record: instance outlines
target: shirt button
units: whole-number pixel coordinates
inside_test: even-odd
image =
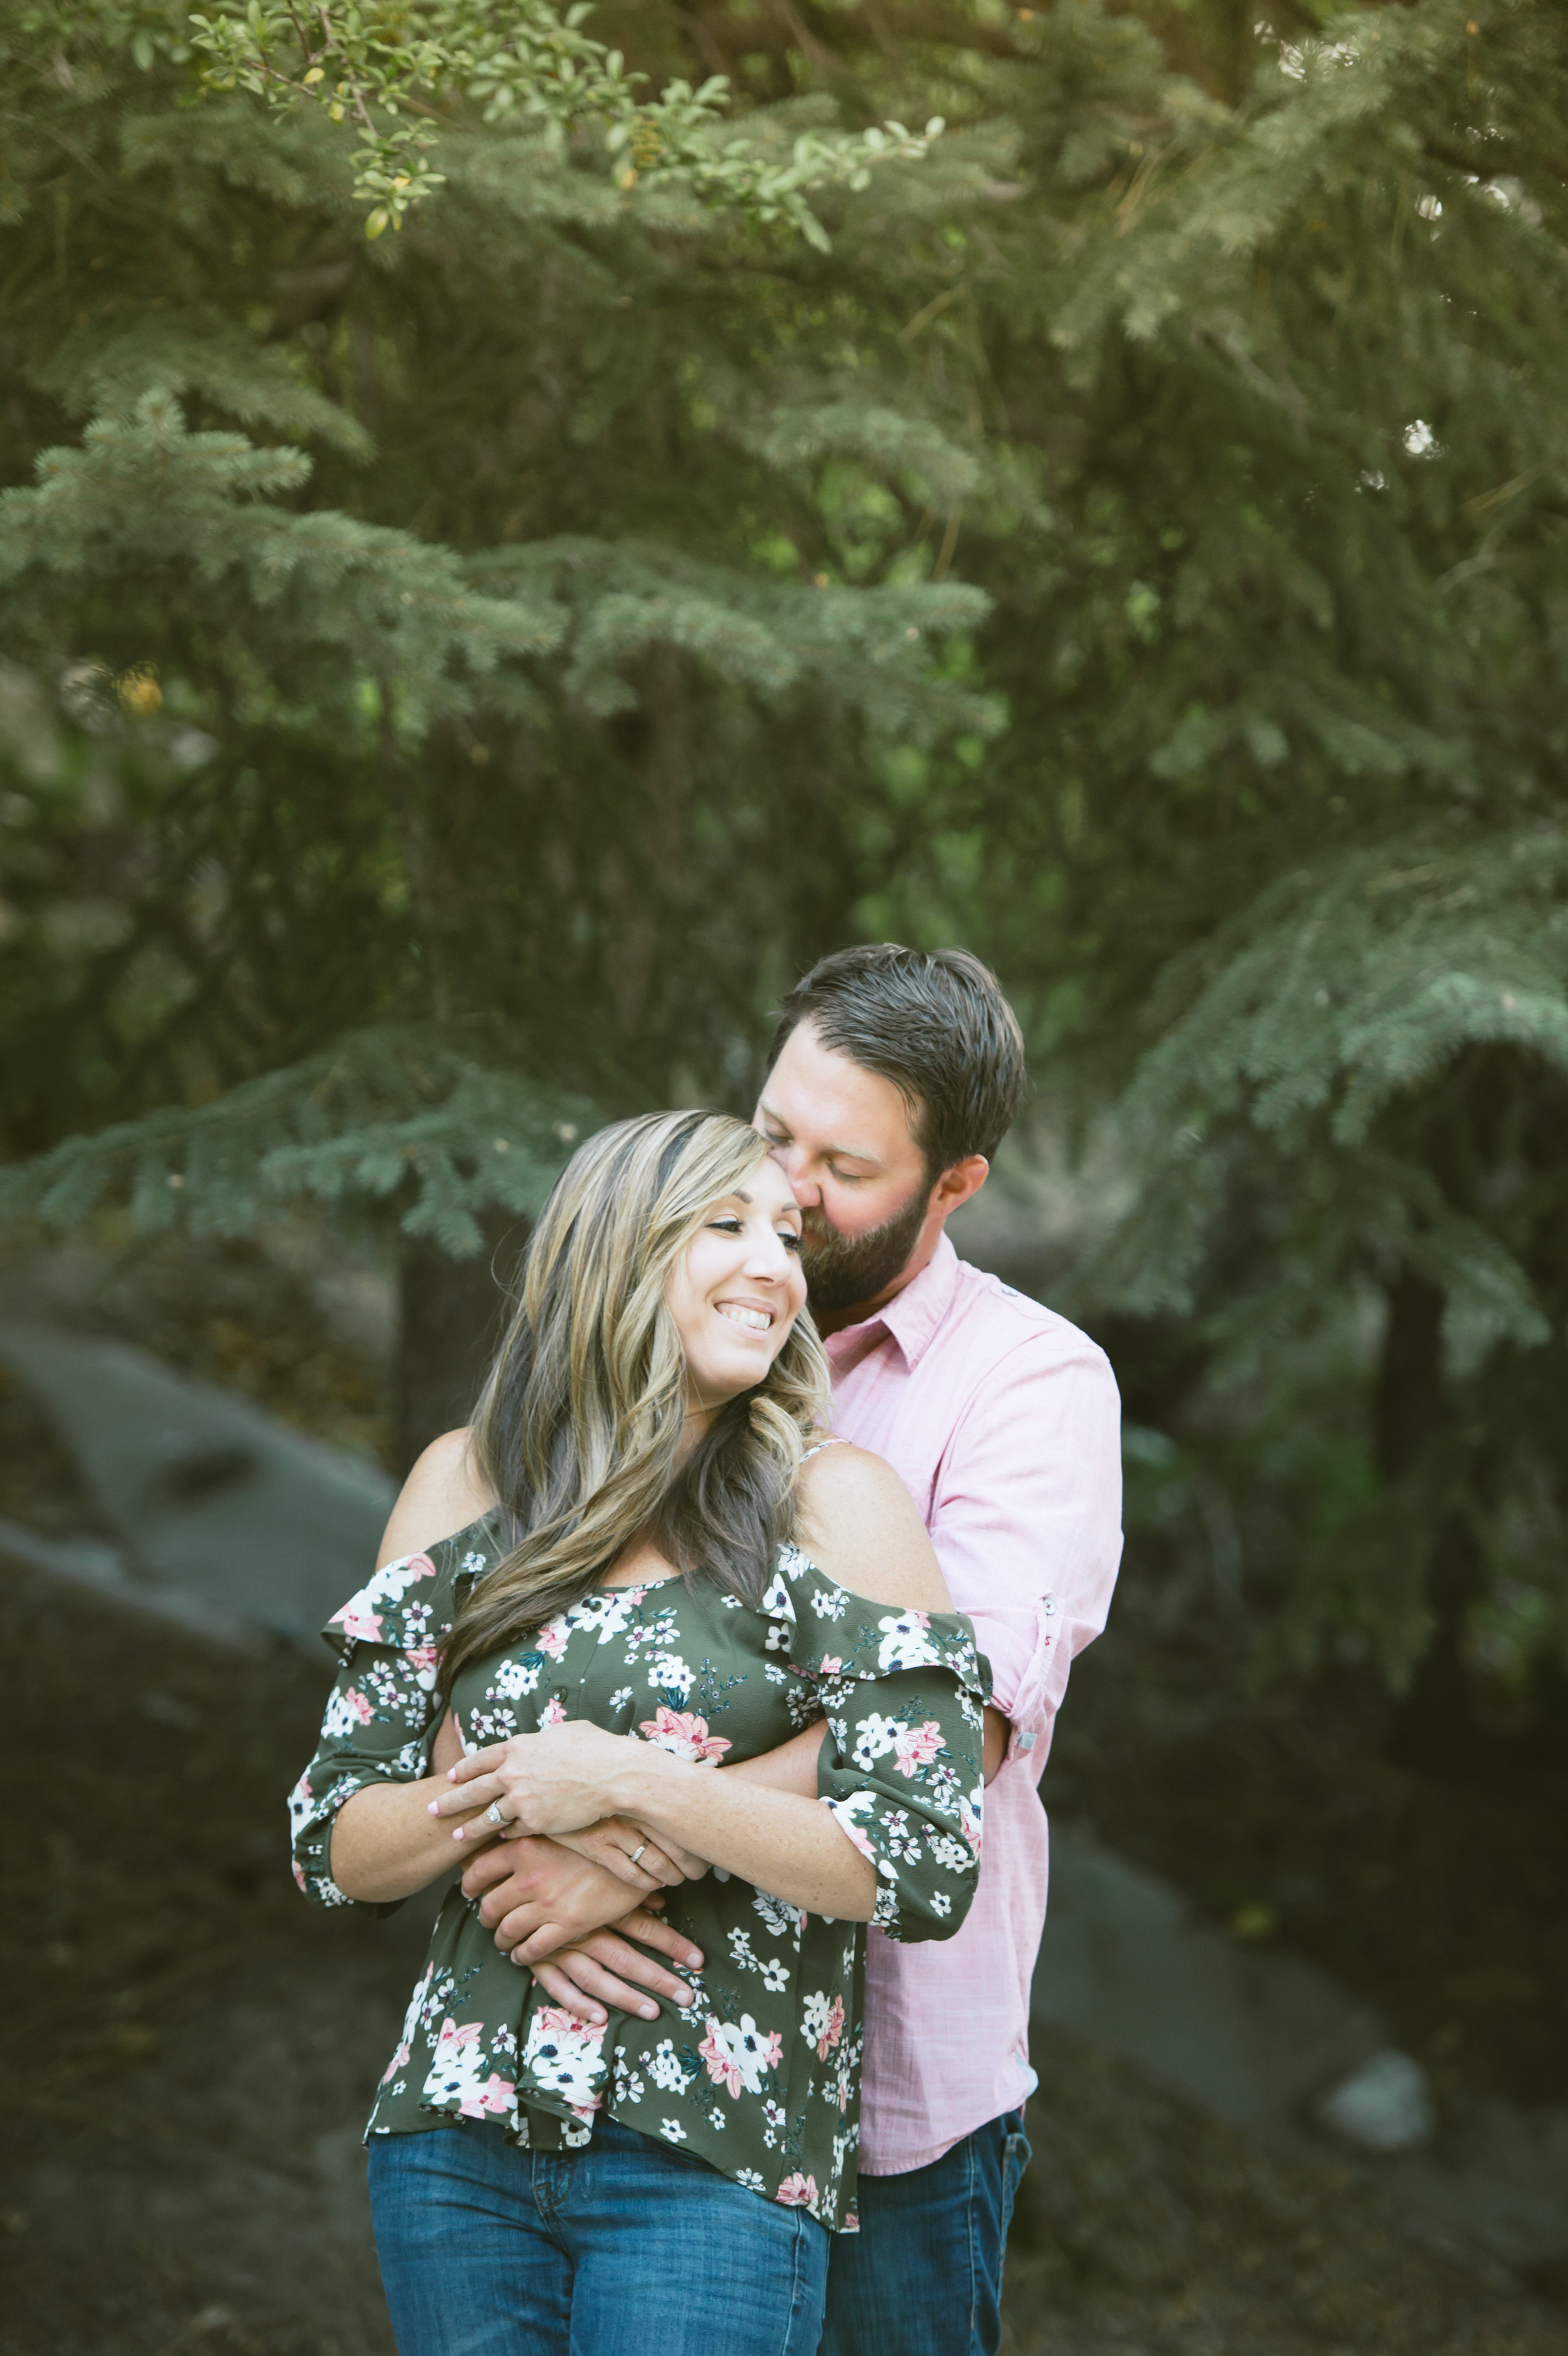
[[[1036,1744],[1036,1735],[1034,1730],[1026,1729],[1019,1732],[1016,1738],[1016,1749],[1021,1752],[1030,1752]]]

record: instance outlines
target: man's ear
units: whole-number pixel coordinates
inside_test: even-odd
[[[979,1191],[989,1174],[989,1163],[986,1157],[976,1153],[952,1165],[941,1174],[933,1191],[930,1207],[937,1212],[944,1221]]]

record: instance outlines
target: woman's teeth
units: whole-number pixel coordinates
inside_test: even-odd
[[[770,1313],[732,1304],[720,1304],[719,1313],[729,1321],[752,1331],[763,1332],[770,1330],[773,1320]]]

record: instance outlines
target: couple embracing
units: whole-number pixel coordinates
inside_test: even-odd
[[[395,1904],[458,1863],[367,2136],[377,2248],[400,2356],[974,2356],[997,2348],[1005,2235],[1026,2145],[1028,1988],[1045,1913],[1046,1828],[1036,1789],[1072,1657],[1103,1625],[1120,1548],[1116,1392],[1102,1353],[1064,1321],[958,1260],[944,1224],[979,1187],[1024,1089],[1021,1038],[994,978],[972,957],[877,945],[824,959],[785,1001],[753,1125],[691,1111],[615,1123],[576,1153],[530,1236],[513,1312],[471,1426],[428,1449],[398,1499],[375,1576],[330,1627],[343,1661],[315,1759],[293,1794],[295,1878],[319,1903]]]

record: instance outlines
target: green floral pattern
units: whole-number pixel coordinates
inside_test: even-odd
[[[599,2111],[703,2159],[765,2198],[805,2207],[832,2230],[853,2230],[865,1926],[812,1915],[718,1869],[669,1893],[665,1914],[704,1952],[704,1969],[688,1975],[691,2001],[651,2022],[617,2012],[593,2026],[555,2003],[502,1954],[458,1888],[446,1897],[367,2133],[422,2131],[455,2120],[485,2121],[517,2144],[562,2149],[585,2145]],[[452,1699],[467,1750],[577,1717],[715,1766],[768,1751],[807,1723],[826,1719],[818,1793],[880,1877],[874,1920],[894,1940],[942,1939],[959,1927],[976,1889],[981,1842],[984,1670],[963,1617],[891,1611],[855,1596],[787,1546],[759,1610],[684,1579],[592,1591],[520,1646],[464,1669]],[[439,1652],[465,1592],[505,1551],[497,1526],[486,1519],[423,1553],[385,1567],[328,1623],[342,1659],[315,1758],[292,1795],[295,1879],[315,1903],[350,1904],[330,1874],[331,1826],[347,1796],[368,1783],[421,1777],[443,1712],[434,1688]]]

